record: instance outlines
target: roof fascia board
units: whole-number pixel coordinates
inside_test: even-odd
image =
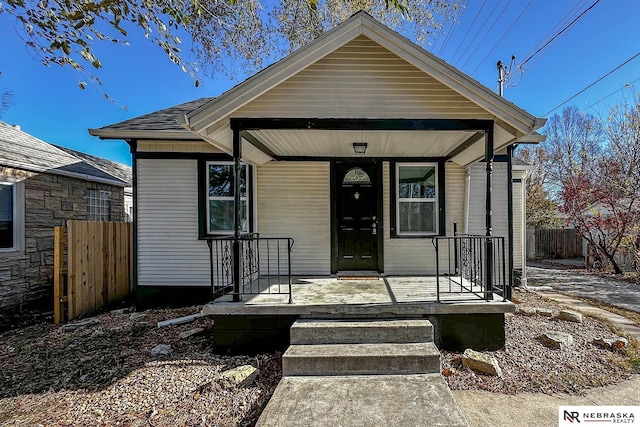
[[[99,137],[101,139],[134,139],[143,140],[147,139],[162,140],[174,140],[197,141],[202,139],[190,132],[184,131],[172,131],[150,130],[111,129],[99,129],[89,129],[88,131],[90,135]]]
[[[505,99],[494,93],[455,68],[438,58],[413,44],[407,39],[399,35],[371,18],[365,17],[362,34],[379,44],[467,98],[484,108],[499,119],[504,121],[524,133],[529,133],[540,127],[540,120],[521,109],[507,103]],[[431,57],[432,61],[424,61],[423,56]]]
[[[209,126],[232,113],[246,104],[324,57],[355,38],[362,34],[362,21],[364,13],[346,21],[339,26],[319,37],[314,41],[269,67],[218,97],[190,113],[184,115],[182,123],[190,130],[199,131],[204,127]]]

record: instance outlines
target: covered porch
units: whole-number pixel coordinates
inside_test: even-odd
[[[499,294],[491,294],[487,300],[479,285],[465,280],[460,284],[460,277],[443,276],[439,277],[434,276],[344,277],[332,277],[296,276],[291,278],[291,295],[288,294],[289,284],[287,280],[263,277],[251,284],[245,286],[242,302],[233,302],[233,293],[228,293],[204,306],[203,313],[209,315],[292,315],[308,317],[321,316],[419,316],[441,314],[482,313],[498,313],[513,312],[515,306],[503,296]]]
[[[439,349],[458,350],[469,348],[493,350],[503,347],[505,342],[504,321],[505,314],[515,312],[515,305],[499,294],[492,294],[490,299],[481,298],[477,294],[464,289],[450,277],[427,276],[423,277],[395,276],[374,278],[302,277],[296,276],[291,279],[291,301],[284,291],[290,284],[272,281],[269,285],[264,277],[259,282],[259,289],[247,289],[241,302],[233,302],[233,294],[227,294],[204,306],[201,313],[215,318],[213,338],[219,351],[257,352],[278,350],[282,351],[288,347],[290,326],[298,319],[400,319],[419,318],[428,319],[434,327],[434,340]],[[448,289],[452,292],[441,292],[438,302],[438,281],[442,290]]]

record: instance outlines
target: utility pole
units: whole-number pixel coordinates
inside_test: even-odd
[[[505,68],[503,63],[501,60],[497,62],[498,78],[499,90],[499,94],[502,98],[504,87],[503,89],[505,78]]]

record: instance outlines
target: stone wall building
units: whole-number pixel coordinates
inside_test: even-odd
[[[54,227],[63,225],[69,220],[123,221],[125,217],[124,204],[124,189],[127,183],[52,145],[31,136],[17,128],[0,122],[0,309],[14,309],[38,301],[48,301],[52,294],[53,274],[53,243]]]

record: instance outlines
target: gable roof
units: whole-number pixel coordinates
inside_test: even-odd
[[[96,168],[101,170],[131,186],[133,182],[132,168],[125,164],[102,158],[78,151],[65,147],[55,145],[58,149],[62,150],[75,157],[80,159],[84,162],[89,164]]]
[[[545,120],[537,118],[494,92],[469,76],[377,21],[365,12],[361,11],[342,23],[292,54],[272,65],[228,91],[191,112],[185,114],[180,120],[185,127],[204,136],[207,128],[213,128],[235,111],[337,49],[359,36],[363,35],[382,46],[471,101],[477,104],[494,116],[516,130],[519,136],[529,135],[544,124]]]
[[[125,186],[125,182],[87,162],[53,145],[39,139],[15,127],[0,121],[0,165],[36,172],[42,172],[71,177],[89,181],[99,182],[117,186]]]
[[[138,137],[148,139],[152,138],[159,139],[166,139],[193,140],[198,138],[178,123],[177,118],[198,108],[215,98],[210,97],[205,97],[166,108],[140,116],[96,129],[89,129],[89,134],[105,139],[134,139]]]

